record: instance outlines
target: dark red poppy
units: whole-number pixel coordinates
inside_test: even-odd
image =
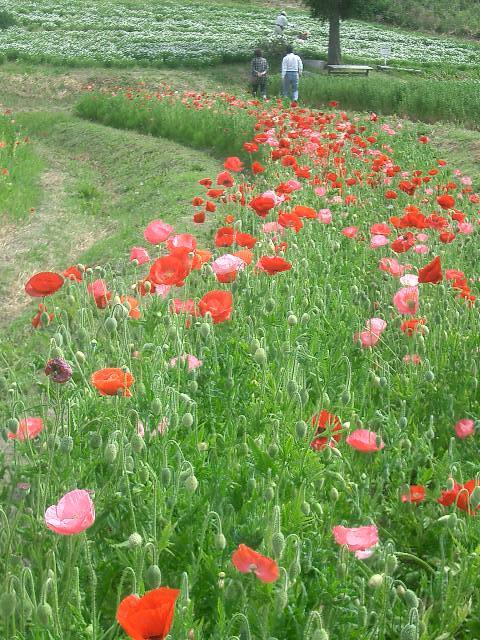
[[[446,194],[437,197],[437,202],[442,209],[447,210],[453,208],[454,204],[455,204],[455,200],[452,195]]]
[[[213,323],[216,324],[226,321],[230,318],[233,308],[233,298],[231,292],[220,290],[213,290],[204,295],[199,302],[198,307],[201,315],[204,316],[208,313],[211,315]]]
[[[275,203],[274,199],[268,196],[257,196],[250,201],[249,205],[256,213],[258,215],[263,218],[267,215],[269,211],[275,207]]]
[[[455,481],[453,488],[442,492],[438,502],[444,506],[450,506],[455,504],[460,509],[466,511],[472,515],[474,512],[470,507],[470,497],[476,486],[480,486],[480,480],[469,480],[464,485],[460,484]],[[480,509],[480,505],[477,508],[478,511]]]
[[[232,175],[227,171],[223,171],[217,175],[217,185],[222,186],[229,188],[233,186],[234,184],[234,179]]]
[[[310,445],[311,448],[315,450],[323,450],[329,443],[332,447],[332,440],[336,442],[340,441],[340,434],[335,434],[335,432],[340,431],[342,427],[340,420],[336,415],[332,414],[325,410],[321,410],[318,414],[314,415],[311,419],[312,426],[316,428],[315,436]],[[327,433],[332,434],[328,437],[324,436],[318,437],[317,436],[323,433]]]
[[[179,590],[162,587],[146,593],[141,599],[135,595],[128,596],[121,601],[118,607],[116,617],[119,624],[132,640],[163,640],[168,634],[172,625],[174,615],[175,603],[180,593]]]
[[[57,291],[62,287],[64,280],[62,276],[54,272],[40,272],[31,277],[24,287],[27,294],[33,297],[45,297],[51,295]]]
[[[430,283],[437,284],[443,280],[440,258],[437,256],[428,264],[419,270],[418,275],[418,283]]]
[[[234,241],[235,235],[235,231],[233,227],[222,227],[217,230],[215,237],[215,246],[220,247],[227,247],[232,245]]]

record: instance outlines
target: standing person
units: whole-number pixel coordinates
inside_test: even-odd
[[[289,23],[288,22],[287,15],[285,11],[281,11],[281,12],[277,18],[276,18],[274,30],[277,35],[283,35],[285,29],[288,25]]]
[[[291,88],[292,93],[292,100],[294,101],[298,100],[298,94],[299,78],[303,72],[303,63],[299,56],[294,53],[292,47],[288,45],[286,54],[282,61],[282,78],[283,90],[282,94],[284,97],[288,97]]]
[[[257,91],[265,99],[267,98],[266,93],[267,75],[269,67],[267,60],[262,56],[262,52],[260,49],[256,49],[254,53],[254,57],[251,62],[251,78],[253,95],[257,97]]]

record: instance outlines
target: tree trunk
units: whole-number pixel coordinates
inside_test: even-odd
[[[341,64],[340,28],[340,17],[338,8],[336,6],[332,11],[329,21],[329,31],[328,54],[328,59],[327,64],[333,65],[337,65]]]

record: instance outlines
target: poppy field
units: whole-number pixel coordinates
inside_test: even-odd
[[[30,327],[38,345],[21,375],[7,358],[1,360],[2,461],[0,626],[2,637],[23,640],[157,640],[325,640],[339,638],[366,640],[479,640],[479,464],[479,225],[480,196],[472,179],[449,161],[413,123],[366,114],[347,114],[333,101],[325,112],[275,101],[261,103],[227,94],[161,91],[155,96],[128,91],[115,97],[90,92],[80,104],[92,119],[108,112],[118,123],[148,123],[158,107],[164,128],[150,133],[173,136],[201,147],[210,138],[216,154],[223,156],[217,171],[201,178],[188,212],[196,232],[165,221],[166,212],[155,211],[129,252],[106,264],[64,264],[58,270],[33,273],[25,282],[25,294],[35,301]]]
[[[188,0],[164,0],[160,3],[148,1],[141,5],[127,0],[104,0],[93,4],[82,0],[0,0],[0,9],[8,13],[13,24],[0,32],[0,50],[6,58],[75,65],[84,64],[131,65],[139,62],[156,65],[200,67],[248,59],[260,40],[265,42],[272,38],[275,10],[269,7],[232,5],[227,2]],[[457,41],[447,38],[421,35],[355,21],[343,22],[341,29],[345,55],[353,58],[381,62],[381,47],[388,46],[391,50],[391,61],[403,63],[479,66],[479,46],[474,40]],[[292,12],[291,21],[295,26],[288,30],[302,56],[315,58],[326,56],[328,25],[313,19],[305,12]],[[311,37],[305,42],[296,39],[299,30],[308,31]]]

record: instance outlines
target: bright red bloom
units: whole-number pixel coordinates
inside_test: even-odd
[[[389,191],[385,192],[385,198],[387,199],[391,199],[391,200],[399,198],[398,197],[398,195],[395,191],[391,190],[387,190]]]
[[[201,315],[204,316],[208,313],[211,315],[213,323],[216,324],[226,321],[230,318],[233,308],[233,300],[231,292],[220,290],[213,290],[204,295],[199,302],[198,307]]]
[[[416,242],[415,237],[411,232],[407,232],[404,236],[400,236],[391,243],[390,246],[393,251],[397,253],[403,253],[409,250]]]
[[[34,329],[35,328],[36,329],[42,326],[42,315],[47,312],[46,306],[42,304],[39,304],[38,309],[38,311],[35,316],[31,319],[31,323]],[[50,322],[54,319],[54,315],[55,314],[51,313],[46,315],[48,315],[48,322]]]
[[[315,436],[310,445],[311,448],[315,450],[323,450],[327,445],[334,446],[332,441],[339,442],[341,435],[334,432],[341,431],[342,427],[340,420],[336,415],[332,414],[325,410],[321,410],[318,414],[314,415],[311,419],[312,426],[316,428]],[[323,436],[318,437],[322,433],[332,434],[328,437]]]
[[[234,179],[232,175],[227,171],[223,171],[217,175],[217,185],[222,186],[229,188],[233,186],[234,184]]]
[[[426,493],[424,487],[419,485],[411,485],[409,488],[408,494],[406,493],[401,495],[401,501],[404,503],[418,503],[424,501]]]
[[[82,274],[79,269],[75,266],[72,266],[63,271],[62,275],[65,279],[69,279],[73,281],[80,282],[82,281]]]
[[[296,233],[303,227],[303,223],[297,214],[293,212],[283,212],[279,213],[278,220],[279,225],[285,228],[293,228]]]
[[[45,297],[53,294],[62,287],[64,280],[62,276],[54,272],[40,272],[31,277],[24,287],[27,294],[33,297]]]
[[[240,573],[247,573],[254,572],[258,579],[265,583],[270,583],[276,581],[279,576],[279,569],[277,564],[274,560],[255,551],[244,544],[240,544],[238,548],[232,555],[232,562]]]
[[[243,167],[243,163],[241,161],[238,157],[229,157],[225,160],[224,164],[224,168],[231,171],[236,172],[236,173],[242,171]]]
[[[454,204],[455,204],[455,200],[452,195],[446,194],[437,197],[437,202],[442,209],[447,210],[453,208]]]
[[[261,165],[258,161],[254,161],[252,164],[252,171],[254,174],[255,175],[260,174],[265,172],[265,167]]]
[[[414,333],[421,333],[421,328],[425,323],[425,319],[417,319],[413,318],[403,322],[400,327],[402,332],[407,334],[408,337],[412,337]]]
[[[453,232],[449,232],[445,231],[439,234],[439,239],[442,243],[446,244],[450,243],[454,240],[456,236]]]
[[[317,213],[315,209],[302,205],[297,205],[292,209],[292,213],[300,217],[304,217],[310,219],[317,219]]]
[[[418,275],[418,283],[430,283],[437,284],[443,280],[440,258],[437,256],[428,264],[419,270]]]
[[[111,396],[120,394],[117,392],[122,391],[121,395],[125,397],[132,396],[129,387],[134,383],[134,378],[131,373],[125,372],[120,368],[106,368],[97,371],[92,374],[91,379],[92,383],[102,396],[109,395]]]
[[[183,255],[168,255],[158,258],[152,265],[148,277],[151,282],[155,284],[173,285],[178,286],[183,286],[184,282],[190,271],[190,264],[187,256]]]
[[[293,265],[282,258],[277,256],[272,257],[268,256],[262,256],[257,263],[256,267],[271,275],[273,275],[277,273],[290,270]]]
[[[131,595],[123,599],[118,606],[116,617],[119,624],[132,640],[163,640],[168,634],[172,625],[176,600],[181,590],[162,587],[146,593],[141,599],[135,595]]]
[[[235,231],[233,227],[222,227],[217,230],[215,237],[215,246],[220,247],[227,247],[233,245],[235,235]]]
[[[235,241],[237,245],[241,247],[245,247],[251,249],[256,244],[257,240],[255,237],[247,233],[243,233],[237,232],[235,236]]]
[[[475,487],[480,485],[480,480],[469,480],[463,485],[454,481],[454,488],[442,492],[438,502],[444,506],[450,506],[454,504],[460,509],[467,511],[469,514],[473,515],[474,511],[470,507],[470,497]],[[480,509],[480,504],[476,509]]]
[[[263,218],[267,215],[269,211],[275,207],[275,203],[274,199],[268,196],[257,196],[250,201],[249,205],[256,213],[258,215]]]

